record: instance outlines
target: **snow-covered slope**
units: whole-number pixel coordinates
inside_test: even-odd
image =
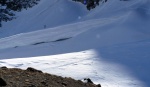
[[[81,16],[85,15],[88,11],[85,9],[83,5],[77,4],[69,0],[41,0],[40,3],[31,9],[25,10],[21,12],[15,14],[17,15],[17,19],[6,23],[3,23],[3,27],[1,28],[0,29],[0,37],[4,37],[9,36],[20,33],[29,32],[37,30],[41,30],[45,28],[55,27],[58,26],[66,24],[71,23],[78,20]]]
[[[1,35],[0,44],[0,66],[17,67],[24,69],[29,66],[51,73],[64,76],[69,76],[73,77],[77,79],[82,79],[86,77],[91,78],[94,82],[102,84],[102,87],[150,87],[150,75],[149,77],[150,69],[147,67],[150,63],[149,55],[150,49],[150,24],[150,0],[132,0],[126,1],[114,0],[110,0],[106,3],[101,5],[89,12],[86,9],[82,4],[76,3],[69,0],[42,0],[38,5],[31,9],[17,14],[18,18],[14,20],[7,23],[3,23],[4,25],[0,31]],[[43,29],[44,25],[46,25],[46,29]]]

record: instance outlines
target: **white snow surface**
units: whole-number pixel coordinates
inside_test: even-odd
[[[25,69],[28,67],[33,67],[41,70],[48,73],[59,75],[66,77],[70,77],[81,80],[85,78],[91,78],[94,83],[100,83],[104,87],[150,87],[150,75],[149,77],[150,69],[148,66],[150,63],[150,22],[150,0],[131,0],[127,1],[113,0],[109,0],[105,3],[101,5],[90,11],[87,11],[84,5],[70,0],[41,0],[38,5],[30,9],[23,11],[19,13],[16,13],[17,17],[16,19],[9,22],[4,23],[0,30],[0,66],[6,66],[12,68],[20,68]]]

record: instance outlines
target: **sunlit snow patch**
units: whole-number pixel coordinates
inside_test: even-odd
[[[138,81],[138,79],[130,75],[129,71],[122,66],[122,65],[110,63],[103,60],[98,53],[94,50],[88,50],[86,51],[85,51],[70,53],[56,55],[46,56],[33,57],[27,58],[20,58],[8,59],[0,60],[0,66],[14,67],[19,68],[25,69],[28,67],[34,67],[34,68],[42,70],[43,72],[47,72],[53,74],[70,77],[72,77],[76,79],[80,79],[81,80],[85,78],[91,78],[95,83],[99,83],[102,84],[102,87],[144,87],[146,86],[142,85],[142,82]]]

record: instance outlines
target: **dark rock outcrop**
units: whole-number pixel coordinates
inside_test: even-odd
[[[1,79],[0,77],[0,86],[6,86],[7,84],[2,77]]]
[[[32,72],[37,72],[42,73],[42,71],[35,69],[31,67],[29,67],[25,70]]]
[[[35,69],[31,67],[30,67],[25,70],[20,69],[16,68],[12,68],[2,67],[0,69],[0,77],[3,77],[1,78],[0,79],[0,87],[101,87],[101,85],[96,85],[91,81],[88,79],[89,82],[87,83],[85,83],[80,80],[75,80],[69,77],[70,78],[64,77],[66,78],[59,76],[53,75],[45,73],[42,72],[42,71]]]

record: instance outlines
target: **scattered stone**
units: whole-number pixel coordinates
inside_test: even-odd
[[[37,72],[42,73],[42,71],[35,69],[31,67],[29,67],[25,70],[32,72]]]
[[[89,78],[85,78],[84,81],[87,81],[85,82],[93,84],[92,80]]]
[[[19,79],[19,76],[14,77],[17,79]]]
[[[34,85],[29,85],[31,86],[27,86],[30,87],[37,87]]]
[[[67,86],[67,83],[63,82],[62,84],[63,86]]]
[[[102,86],[99,84],[95,86],[100,87]]]
[[[0,86],[6,86],[7,84],[1,77],[0,80]]]
[[[29,82],[29,79],[24,80],[27,82]]]
[[[44,85],[46,85],[46,82],[44,81],[40,82]]]

